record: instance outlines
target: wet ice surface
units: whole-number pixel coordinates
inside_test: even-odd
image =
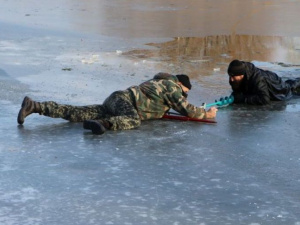
[[[299,169],[300,155],[298,147],[300,135],[297,131],[299,116],[294,113],[286,112],[281,104],[267,109],[228,107],[220,112],[217,125],[208,125],[189,122],[165,121],[146,121],[139,129],[127,131],[109,132],[102,136],[95,136],[83,130],[81,125],[34,116],[28,118],[24,126],[17,126],[14,112],[18,110],[8,102],[1,102],[2,137],[1,152],[1,185],[0,189],[1,213],[0,217],[3,224],[168,224],[264,224],[295,224],[299,219]]]
[[[109,132],[102,136],[95,136],[82,129],[82,124],[75,124],[34,115],[27,118],[24,126],[17,126],[16,117],[23,93],[27,93],[41,99],[52,97],[57,100],[82,104],[86,101],[91,103],[102,96],[93,96],[96,87],[81,90],[75,85],[60,91],[56,88],[48,93],[38,89],[36,83],[26,76],[21,82],[3,79],[1,96],[8,100],[2,100],[0,109],[2,126],[1,133],[0,169],[1,173],[0,199],[2,208],[0,217],[3,224],[168,224],[267,224],[296,224],[299,220],[299,165],[300,161],[298,124],[299,118],[299,99],[294,99],[286,103],[275,103],[267,107],[232,106],[220,109],[216,125],[164,120],[164,121],[145,121],[139,129],[127,131]],[[68,83],[70,74],[62,73],[61,80]],[[192,93],[192,102],[201,103]],[[77,77],[85,85],[88,81],[83,77]],[[23,83],[30,83],[35,89],[31,89]],[[52,80],[41,77],[40,81],[46,80],[51,84]],[[103,87],[99,80],[99,88]],[[106,95],[105,91],[98,90]],[[126,78],[130,80],[129,74]]]
[[[154,224],[191,225],[244,224],[248,225],[283,224],[300,225],[300,195],[299,186],[300,178],[299,125],[300,99],[295,98],[285,103],[276,101],[269,106],[231,106],[219,109],[216,125],[164,120],[146,121],[137,129],[128,131],[108,132],[101,136],[96,136],[82,129],[82,123],[70,123],[60,119],[52,119],[36,115],[28,116],[23,127],[17,125],[16,117],[24,94],[40,101],[48,100],[79,105],[100,103],[114,90],[123,89],[148,79],[161,70],[175,72],[191,72],[193,88],[189,96],[191,102],[199,105],[203,102],[212,102],[217,98],[229,94],[225,67],[233,52],[209,51],[209,56],[184,54],[172,61],[163,60],[173,55],[153,54],[146,55],[144,50],[136,55],[127,49],[140,49],[143,43],[156,42],[152,40],[133,40],[60,31],[48,31],[5,23],[0,28],[6,32],[0,32],[0,138],[0,222],[5,225],[100,224]],[[273,58],[271,64],[254,51],[271,52],[261,47],[271,39],[256,36],[238,37],[240,41],[254,39],[263,44],[256,47],[250,55],[242,55],[246,59],[253,60],[256,65],[277,71],[281,76],[296,76],[300,70],[297,65],[298,44],[283,52],[291,52],[293,57],[285,61],[291,66],[285,67]],[[200,43],[207,45],[228,40],[227,36],[193,39],[196,45]],[[179,11],[185,8],[180,5],[163,5],[147,11]],[[33,19],[34,13],[28,10],[26,18]],[[185,50],[195,48],[191,43]],[[168,47],[170,43],[160,41]],[[156,50],[148,46],[142,48]],[[143,11],[145,6],[139,6]]]

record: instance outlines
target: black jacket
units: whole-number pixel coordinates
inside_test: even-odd
[[[246,73],[242,82],[240,90],[238,92],[242,92],[245,97],[244,102],[250,104],[256,104],[261,105],[268,104],[271,100],[279,101],[286,100],[290,99],[293,95],[292,90],[290,83],[282,80],[276,73],[269,71],[257,68],[251,63],[247,62],[243,62],[246,68]],[[234,93],[238,91],[232,90],[234,91],[233,95],[239,93]]]

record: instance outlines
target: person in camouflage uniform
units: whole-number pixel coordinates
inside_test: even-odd
[[[125,90],[113,92],[101,105],[77,106],[59,104],[53,101],[39,102],[34,101],[26,96],[23,101],[18,116],[18,123],[23,124],[26,117],[32,113],[38,113],[42,115],[54,118],[61,118],[73,122],[83,122],[83,128],[91,130],[95,134],[102,134],[107,130],[123,130],[135,128],[140,126],[142,120],[159,119],[171,108],[183,115],[193,118],[205,118],[210,119],[215,118],[217,110],[214,106],[207,111],[202,107],[197,107],[191,104],[187,100],[187,93],[192,87],[188,76],[183,74],[175,75],[164,73],[157,73],[154,78],[143,83],[138,86],[132,86]]]

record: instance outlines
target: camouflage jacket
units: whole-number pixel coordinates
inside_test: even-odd
[[[136,106],[138,112],[142,120],[162,118],[163,115],[171,108],[176,111],[185,116],[188,116],[194,118],[204,118],[206,114],[205,110],[201,107],[197,107],[189,103],[183,93],[181,86],[177,84],[178,80],[176,76],[170,74],[164,73],[159,73],[154,76],[154,78],[143,83],[138,86],[133,86],[128,88],[132,93]]]

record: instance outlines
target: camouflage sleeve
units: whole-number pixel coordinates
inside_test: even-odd
[[[183,115],[193,118],[197,118],[201,119],[206,117],[206,112],[204,108],[202,107],[197,107],[189,103],[186,98],[182,95],[182,91],[177,88],[174,88],[174,90],[170,92],[166,95],[167,101],[172,109],[173,109]]]

